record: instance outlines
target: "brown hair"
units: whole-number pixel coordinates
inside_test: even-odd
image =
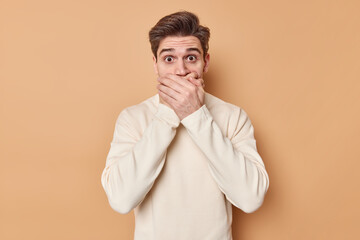
[[[185,11],[181,11],[166,16],[160,19],[157,23],[149,32],[149,39],[151,46],[152,51],[157,61],[157,51],[161,40],[168,36],[193,36],[197,37],[200,41],[204,54],[204,59],[206,55],[209,47],[208,43],[210,36],[210,32],[209,28],[199,25],[199,18],[194,14],[190,12]]]

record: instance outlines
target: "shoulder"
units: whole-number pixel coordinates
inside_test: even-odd
[[[212,109],[216,110],[220,108],[224,109],[222,110],[232,111],[240,108],[240,107],[236,105],[225,101],[207,92],[205,92],[205,102],[208,109]]]
[[[252,125],[248,115],[243,108],[234,104],[225,101],[211,94],[206,93],[205,98],[205,103],[214,120],[224,131],[229,138],[230,138],[238,131],[246,125]]]
[[[214,115],[222,115],[225,117],[230,118],[235,116],[240,117],[241,114],[247,116],[247,115],[243,108],[234,104],[225,101],[211,94],[206,92],[205,95],[205,102],[206,106],[210,112]]]
[[[137,104],[126,107],[119,112],[121,113],[119,113],[116,121],[117,123],[124,122],[131,124],[136,124],[137,122],[141,125],[141,122],[145,122],[151,119],[155,113],[157,108],[157,94],[152,96],[151,96]]]

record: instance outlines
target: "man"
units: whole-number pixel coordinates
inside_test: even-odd
[[[125,108],[118,116],[113,137],[101,181],[111,206],[115,211],[124,214],[134,209],[135,219],[135,228],[134,239],[139,240],[232,240],[231,224],[232,220],[232,204],[247,213],[255,211],[261,206],[269,186],[269,179],[263,162],[257,151],[253,127],[249,118],[243,109],[220,99],[204,91],[203,74],[207,72],[210,58],[208,52],[209,29],[200,25],[197,16],[189,12],[182,11],[164,17],[150,30],[149,37],[153,53],[154,69],[158,76],[157,94],[136,105]]]

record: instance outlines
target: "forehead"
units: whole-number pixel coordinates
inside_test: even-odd
[[[168,36],[166,37],[160,41],[158,51],[159,52],[163,49],[173,49],[176,51],[184,51],[189,48],[198,48],[201,52],[202,54],[202,49],[201,44],[198,38],[194,36]]]

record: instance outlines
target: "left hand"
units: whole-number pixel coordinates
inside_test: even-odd
[[[181,121],[184,118],[197,110],[204,105],[204,100],[205,92],[203,88],[203,79],[197,77],[197,73],[191,73],[183,77],[181,77],[174,74],[168,74],[165,76],[158,78],[159,83],[157,86],[160,97],[173,109],[178,116]]]

